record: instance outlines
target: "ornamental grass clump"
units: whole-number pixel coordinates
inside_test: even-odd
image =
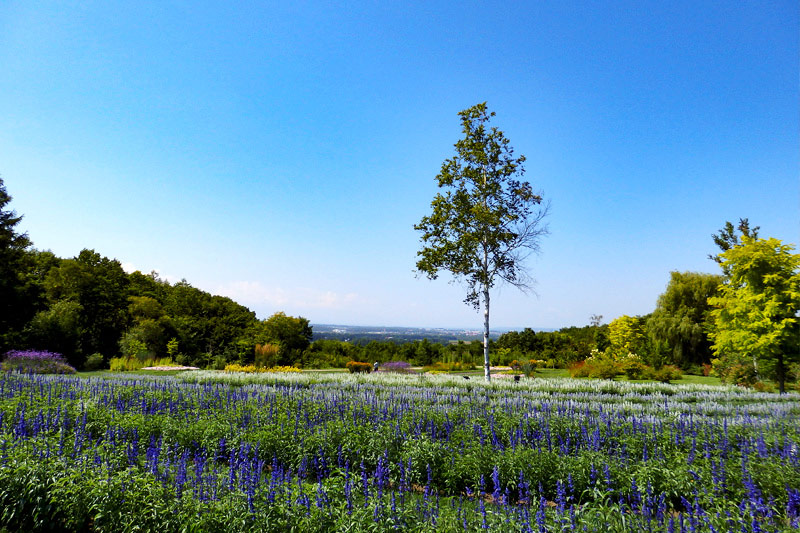
[[[109,362],[110,370],[113,372],[136,371],[149,367],[164,367],[179,366],[177,363],[173,362],[171,358],[154,358],[140,359],[136,357],[120,357],[118,358],[112,358]]]
[[[24,351],[14,350],[6,353],[2,364],[3,371],[14,371],[24,373],[47,374],[73,374],[77,371],[66,362],[65,358],[61,354],[53,352],[28,350]]]
[[[275,373],[298,372],[302,372],[302,370],[298,368],[290,366],[282,366],[262,367],[254,365],[227,364],[224,369],[224,372],[255,373]]]

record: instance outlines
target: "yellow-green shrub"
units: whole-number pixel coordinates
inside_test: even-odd
[[[424,367],[422,371],[429,372],[440,372],[463,371],[474,370],[474,365],[469,362],[442,362],[440,361]]]
[[[120,357],[118,358],[112,358],[109,363],[111,371],[117,372],[124,371],[133,371],[152,366],[179,366],[169,358],[149,359],[141,360],[136,357]]]
[[[251,365],[227,364],[224,369],[225,372],[261,373],[290,372],[301,372],[301,369],[295,367],[287,366],[259,367]]]

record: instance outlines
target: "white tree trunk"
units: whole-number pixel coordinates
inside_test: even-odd
[[[489,317],[490,299],[488,286],[484,286],[483,294],[484,300],[484,333],[483,337],[484,343],[484,371],[485,379],[488,383],[491,379],[490,372],[489,345]]]

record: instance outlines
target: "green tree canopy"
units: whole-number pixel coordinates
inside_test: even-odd
[[[464,138],[455,143],[456,155],[443,163],[436,180],[443,193],[437,193],[432,202],[432,213],[424,217],[414,228],[422,233],[423,248],[418,252],[417,272],[435,280],[441,271],[447,271],[468,287],[465,302],[479,309],[482,302],[484,311],[484,358],[485,378],[489,381],[489,324],[490,290],[498,279],[523,289],[529,287],[530,278],[524,267],[524,260],[530,253],[538,251],[540,237],[547,232],[542,223],[548,209],[542,206],[542,197],[536,193],[528,182],[517,179],[524,175],[524,156],[517,157],[502,131],[487,124],[495,114],[488,110],[485,102],[459,112]]]
[[[742,237],[748,237],[752,239],[758,238],[758,232],[760,227],[756,226],[751,228],[748,218],[742,218],[735,228],[731,221],[726,221],[722,229],[716,234],[712,234],[712,239],[719,249],[723,252],[727,251],[734,247],[740,245]],[[724,274],[727,276],[729,273],[724,265],[720,254],[709,254],[708,258],[721,265]]]
[[[260,334],[256,340],[260,344],[274,343],[280,346],[278,365],[290,365],[299,360],[304,350],[309,347],[313,334],[309,321],[302,317],[291,317],[282,312],[277,312],[262,323]]]
[[[60,265],[49,270],[45,285],[51,305],[61,300],[67,300],[79,303],[82,309],[81,320],[81,338],[80,345],[84,355],[94,353],[113,354],[117,352],[118,342],[127,322],[128,294],[128,279],[118,260],[106,258],[93,250],[83,249],[76,258],[61,261]]]
[[[711,345],[706,334],[708,315],[711,309],[708,299],[716,295],[723,278],[718,275],[690,272],[681,272],[673,271],[670,275],[670,280],[664,293],[659,296],[657,307],[646,323],[648,332],[656,342],[665,344],[671,354],[672,363],[680,365],[711,363]]]
[[[646,338],[641,321],[638,317],[633,317],[626,315],[622,315],[611,322],[608,326],[608,332],[609,350],[616,356],[624,356],[629,353],[633,353],[641,356],[646,346]]]
[[[729,276],[722,285],[718,296],[709,299],[709,303],[715,307],[711,312],[709,332],[715,354],[721,357],[740,354],[753,358],[759,372],[778,381],[780,392],[784,392],[788,364],[798,359],[798,349],[800,345],[800,326],[797,321],[800,308],[800,254],[791,253],[795,248],[774,238],[762,239],[743,235],[740,244],[734,246],[720,254],[721,264]]]

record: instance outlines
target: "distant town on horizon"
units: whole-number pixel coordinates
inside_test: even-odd
[[[445,343],[463,341],[468,342],[482,339],[482,331],[477,328],[449,328],[390,326],[368,326],[329,324],[312,324],[313,340],[329,339],[353,342],[367,342],[371,340],[381,341],[412,342],[426,339],[432,342],[438,342]],[[490,338],[495,339],[509,331],[518,331],[525,328],[490,328]],[[552,328],[530,328],[536,331],[556,331]]]

